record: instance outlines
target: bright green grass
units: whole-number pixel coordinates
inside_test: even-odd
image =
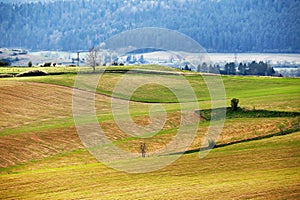
[[[289,94],[298,93],[299,96],[300,89],[299,87],[300,79],[296,78],[283,78],[261,77],[245,77],[235,76],[237,77],[232,76],[228,77],[224,76],[222,78],[226,87],[228,97],[229,96],[237,96],[237,94],[240,98],[247,97],[251,97],[255,95],[256,97],[263,96],[270,96],[268,95],[274,96],[282,94]],[[254,91],[251,93],[248,91]]]
[[[10,67],[0,67],[0,74],[10,74],[15,75],[22,72],[33,70],[41,70],[46,72],[49,74],[73,74],[79,72],[77,71],[86,72],[93,72],[93,69],[90,67],[70,67],[66,66],[60,67],[62,66],[56,67],[18,67],[12,66]],[[142,65],[140,66],[99,66],[95,68],[96,72],[99,72],[105,70],[103,69],[110,71],[119,71],[123,73],[129,70],[153,70],[166,71],[170,71],[175,72],[180,70],[173,69],[168,67],[157,65]]]
[[[10,74],[15,75],[19,73],[31,70],[41,70],[46,72],[50,74],[53,73],[65,73],[63,74],[71,73],[75,73],[77,72],[79,68],[77,67],[1,67],[0,70],[0,74]]]
[[[272,199],[295,199],[299,194],[299,158],[300,132],[289,135],[280,136],[262,140],[243,143],[212,150],[210,154],[203,159],[198,159],[198,153],[184,155],[171,165],[158,171],[142,174],[129,174],[113,170],[100,163],[96,163],[84,150],[75,151],[21,165],[10,170],[14,174],[0,175],[0,198],[5,199],[117,199],[226,199],[261,198],[268,197]]]

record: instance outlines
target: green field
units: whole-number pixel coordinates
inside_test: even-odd
[[[157,83],[147,84],[137,88],[132,95],[128,95],[125,89],[114,93],[116,84],[126,76],[129,81],[127,87],[150,81],[155,82],[159,76],[185,97],[184,102],[188,117],[185,123],[192,124],[194,119],[201,118],[194,138],[186,153],[177,160],[164,168],[153,172],[132,174],[115,170],[96,160],[84,147],[76,132],[72,111],[72,96],[78,68],[72,67],[64,67],[38,68],[47,72],[48,76],[0,78],[0,87],[0,199],[297,199],[300,195],[300,86],[300,79],[292,78],[221,76],[226,90],[226,103],[229,108],[231,98],[239,98],[241,109],[234,112],[227,108],[227,114],[222,132],[216,143],[216,147],[205,157],[199,160],[199,149],[205,142],[205,136],[209,128],[208,120],[211,116],[211,98],[205,82],[209,78],[196,73],[174,70],[158,66],[130,67],[110,67],[103,73],[104,67],[99,67],[96,74],[91,73],[91,68],[84,68],[82,76],[90,80],[101,74],[101,79],[96,88],[95,104],[96,116],[107,137],[118,147],[128,152],[139,153],[139,145],[144,142],[148,146],[146,158],[136,158],[142,161],[147,160],[150,164],[155,157],[151,157],[151,153],[162,148],[174,138],[180,126],[181,113],[179,104],[175,94],[168,88]],[[151,123],[148,111],[159,103],[166,112],[166,120],[159,132],[151,137],[141,138],[128,134],[117,125],[114,119],[111,102],[112,98],[130,100],[130,115],[135,123],[145,127]],[[188,110],[193,100],[188,95],[184,96],[187,88],[179,82],[182,75],[194,90],[200,110]],[[0,68],[0,74],[15,74],[31,69],[27,68]],[[123,160],[118,162],[132,162],[132,160]],[[88,117],[84,123],[91,123]],[[165,155],[171,158],[176,155]]]

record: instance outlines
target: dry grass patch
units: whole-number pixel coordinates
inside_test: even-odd
[[[76,132],[75,128],[62,128],[60,129],[54,129],[45,131],[30,133],[25,133],[16,135],[12,135],[2,136],[0,140],[0,167],[7,167],[21,163],[25,163],[31,160],[42,159],[60,153],[69,151],[80,148],[84,148]]]
[[[255,119],[248,118],[244,119],[227,119],[224,126],[221,136],[218,141],[218,144],[222,144],[256,137],[280,132],[280,129],[278,127],[279,124],[285,124],[286,129],[290,128],[292,123],[296,119],[292,118],[263,118]]]
[[[0,118],[0,130],[7,128],[14,127],[39,121],[46,121],[52,119],[68,117],[72,116],[71,107],[72,94],[72,90],[64,87],[58,86],[53,86],[45,84],[35,83],[22,82],[10,81],[5,81],[0,83],[0,97],[2,106],[0,108],[1,117]]]
[[[0,131],[11,128],[22,127],[30,127],[31,124],[41,123],[45,126],[53,120],[61,119],[63,121],[72,117],[72,101],[73,89],[68,87],[61,86],[41,83],[24,82],[14,81],[1,81],[0,88],[0,97],[1,101],[0,114]],[[95,104],[98,115],[111,115],[111,111],[110,98],[99,94],[97,94]]]

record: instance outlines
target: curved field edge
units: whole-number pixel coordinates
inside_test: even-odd
[[[183,156],[172,164],[158,171],[142,174],[128,174],[111,169],[102,164],[95,161],[84,151],[75,151],[50,158],[26,164],[17,168],[15,174],[0,175],[0,198],[5,199],[67,199],[78,198],[93,199],[101,197],[101,199],[123,198],[130,199],[143,199],[145,194],[151,199],[179,199],[183,198],[194,199],[220,199],[261,198],[268,197],[274,199],[295,199],[300,193],[299,181],[300,131],[292,134],[232,145],[211,150],[211,154],[200,160],[197,152]]]

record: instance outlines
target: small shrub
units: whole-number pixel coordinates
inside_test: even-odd
[[[231,101],[231,107],[233,111],[236,111],[238,108],[239,99],[233,98]]]
[[[286,124],[278,123],[280,124],[277,124],[278,129],[279,129],[281,134],[283,134],[286,129]]]

